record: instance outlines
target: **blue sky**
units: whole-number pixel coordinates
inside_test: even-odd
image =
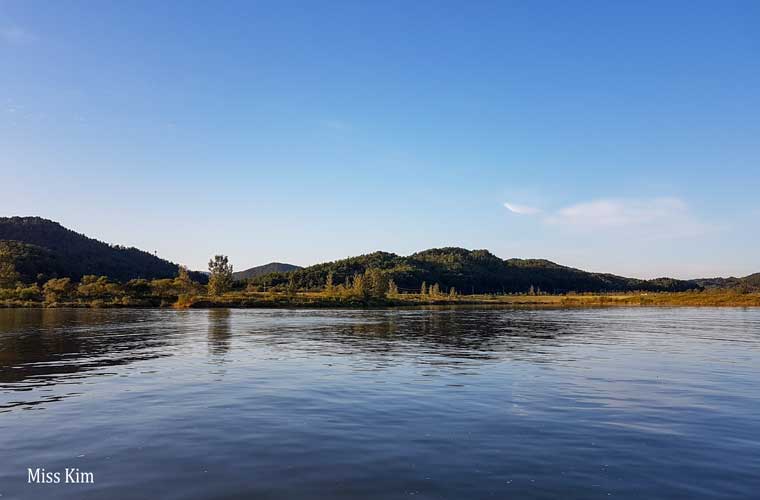
[[[642,277],[744,275],[760,270],[760,3],[752,1],[531,2],[197,2],[39,2],[0,0],[0,215],[40,215],[102,240],[143,248],[200,270],[213,253],[227,253],[237,270],[275,260],[304,265],[382,249],[404,254],[435,246],[485,247],[502,257],[538,257],[585,269]]]

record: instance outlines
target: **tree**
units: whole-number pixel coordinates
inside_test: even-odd
[[[230,290],[233,280],[233,267],[229,262],[227,256],[221,255],[216,255],[208,262],[208,267],[210,274],[208,289],[210,295],[214,296],[218,296]]]
[[[40,287],[35,283],[30,285],[17,288],[16,293],[21,300],[33,301],[31,300],[37,301],[40,297]]]
[[[352,294],[361,298],[365,298],[367,293],[367,288],[365,283],[364,276],[360,274],[355,274],[353,279],[352,288]]]
[[[437,282],[430,287],[429,294],[434,297],[436,297],[440,295],[440,286]]]
[[[8,260],[2,260],[0,263],[0,288],[11,288],[15,287],[19,279],[19,273],[17,273],[14,264]]]
[[[151,280],[149,284],[152,294],[159,297],[164,298],[168,298],[177,295],[175,288],[175,279],[167,278],[162,279],[157,279]]]
[[[455,287],[451,287],[449,290],[449,298],[453,298],[452,299],[457,297],[457,293]]]
[[[390,279],[388,283],[388,296],[390,297],[394,297],[398,296],[399,292],[398,288],[394,280]]]
[[[290,275],[287,287],[287,294],[289,298],[294,298],[296,294],[297,290],[297,286],[293,274]]]
[[[374,268],[370,268],[365,271],[365,281],[368,293],[371,297],[379,299],[384,298],[388,291],[388,278],[381,270]]]
[[[428,294],[428,290],[427,285],[425,281],[423,281],[421,285],[420,295],[424,295],[423,296]]]
[[[332,296],[335,290],[335,289],[333,281],[334,277],[332,272],[329,272],[327,276],[324,290],[325,292],[328,296]]]
[[[59,302],[66,299],[71,295],[73,288],[70,278],[62,278],[58,279],[51,279],[46,282],[43,287],[43,291],[46,302],[51,303]]]
[[[125,290],[127,294],[133,297],[137,297],[142,298],[150,294],[151,290],[151,284],[148,280],[144,279],[132,279],[125,284]]]
[[[178,292],[179,293],[188,293],[193,290],[194,284],[190,276],[188,268],[186,266],[180,265],[178,268],[178,272],[177,276],[174,280],[174,285]]]
[[[91,300],[111,298],[119,294],[119,286],[114,283],[109,283],[107,276],[86,275],[82,277],[81,281],[77,288],[77,294],[82,298]]]

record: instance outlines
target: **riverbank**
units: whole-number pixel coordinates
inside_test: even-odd
[[[48,302],[33,300],[5,300],[0,302],[0,307],[57,308],[63,307],[86,308],[164,307],[187,308],[375,308],[432,305],[544,306],[563,307],[596,307],[603,306],[648,307],[665,306],[760,307],[760,293],[740,293],[732,291],[704,291],[698,292],[604,294],[532,295],[461,295],[453,297],[445,295],[436,296],[415,294],[401,294],[380,299],[349,296],[330,295],[323,292],[276,293],[250,292],[231,292],[218,297],[203,295],[182,295],[173,300],[151,297],[139,299],[86,300],[82,299],[57,302]]]

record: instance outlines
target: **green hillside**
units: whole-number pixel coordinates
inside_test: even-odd
[[[83,275],[103,275],[119,281],[125,281],[135,278],[169,278],[177,275],[178,265],[139,249],[107,244],[70,230],[53,221],[37,217],[1,217],[0,222],[0,258],[12,263],[23,282],[43,281],[53,277],[69,277],[78,281]],[[193,273],[193,278],[200,281],[206,277],[200,273]]]
[[[725,278],[704,278],[693,280],[697,283],[707,289],[712,289],[716,288],[721,289],[734,289],[746,292],[755,292],[760,291],[760,273],[756,273],[740,278],[733,277]]]
[[[471,250],[450,247],[422,251],[406,257],[386,252],[378,252],[327,263],[319,264],[289,273],[273,273],[251,279],[251,284],[268,287],[285,285],[292,279],[296,287],[302,289],[319,289],[325,285],[328,275],[332,274],[334,283],[339,284],[370,268],[379,269],[393,279],[401,291],[418,291],[424,281],[429,284],[437,283],[446,291],[452,286],[461,293],[525,293],[531,290],[551,293],[582,292],[643,291],[682,291],[702,288],[694,282],[663,278],[652,280],[642,280],[607,274],[591,273],[557,264],[546,260],[501,259],[486,250]]]
[[[302,269],[300,266],[285,263],[273,262],[271,263],[254,267],[241,271],[233,273],[233,278],[236,280],[246,280],[260,276],[273,273],[286,273]]]

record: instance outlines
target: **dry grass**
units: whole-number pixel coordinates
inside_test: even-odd
[[[456,297],[413,294],[403,294],[385,298],[363,298],[350,295],[332,295],[321,292],[300,292],[293,294],[281,292],[231,292],[218,297],[209,297],[205,295],[181,295],[176,303],[161,302],[162,307],[172,305],[179,308],[227,307],[236,308],[256,308],[289,307],[321,308],[338,307],[396,307],[434,305],[533,306],[560,307],[588,307],[611,306],[638,307],[677,306],[760,307],[760,293],[740,293],[732,291],[721,290],[698,292],[560,295],[461,295]],[[9,299],[0,301],[0,307],[155,307],[159,304],[140,301],[117,300],[109,301],[97,300],[88,302],[80,300],[50,304],[38,301]]]
[[[387,307],[433,305],[492,305],[525,306],[587,307],[610,306],[710,306],[760,307],[760,293],[743,294],[730,291],[708,292],[644,293],[572,295],[468,295],[453,297],[443,295],[436,297],[413,294],[403,294],[383,299],[363,299],[348,295],[343,296],[329,295],[322,292],[300,292],[295,294],[247,292],[229,293],[219,298],[199,297],[184,305],[187,307]]]

